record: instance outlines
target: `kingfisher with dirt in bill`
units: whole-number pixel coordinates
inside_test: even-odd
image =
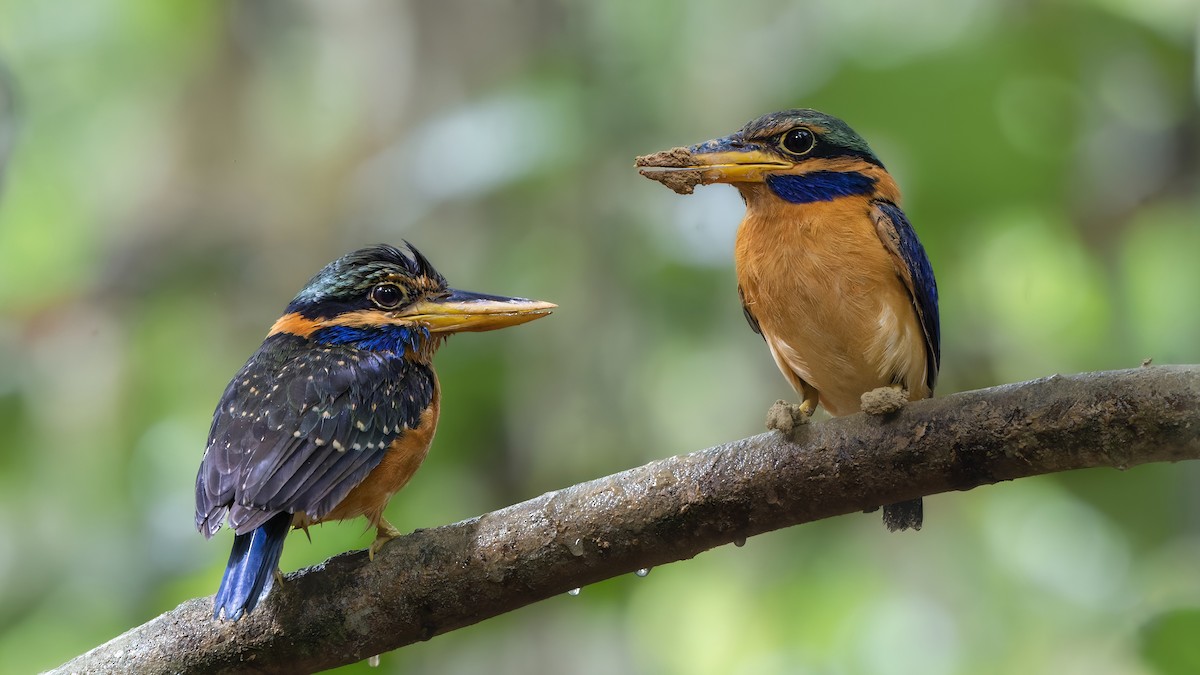
[[[451,333],[499,329],[545,317],[556,305],[545,302],[454,290],[417,249],[408,243],[408,253],[387,245],[361,249],[330,263],[308,282],[272,327],[263,343],[228,385],[217,407],[196,482],[196,526],[210,539],[226,520],[235,533],[232,551],[214,603],[214,617],[235,620],[253,610],[276,576],[285,540],[290,529],[365,516],[378,534],[368,550],[371,559],[387,541],[401,534],[382,516],[389,499],[409,481],[427,454],[439,418],[439,384],[431,363],[435,351]]]
[[[697,184],[729,183],[739,190],[747,210],[737,232],[735,247],[736,276],[744,314],[752,329],[763,337],[779,370],[801,398],[800,404],[768,418],[769,425],[785,431],[808,420],[819,404],[835,417],[862,411],[884,414],[895,411],[907,401],[931,397],[940,365],[940,335],[937,284],[926,253],[900,205],[900,189],[865,140],[840,119],[812,109],[793,109],[761,116],[731,135],[685,148],[677,148],[637,158],[640,172],[681,194],[690,194]],[[884,524],[891,530],[920,529],[923,517],[920,498],[883,507]]]

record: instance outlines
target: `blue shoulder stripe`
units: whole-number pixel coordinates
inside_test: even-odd
[[[933,389],[940,366],[940,326],[938,302],[938,292],[933,270],[925,251],[904,212],[895,203],[879,200],[876,204],[897,234],[899,253],[912,279],[913,302],[917,308],[926,339],[927,347],[928,374],[927,378],[928,386]]]

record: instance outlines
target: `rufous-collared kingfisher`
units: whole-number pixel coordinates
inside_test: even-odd
[[[834,417],[858,412],[866,393],[892,394],[900,402],[931,397],[940,365],[940,336],[937,286],[928,256],[901,208],[898,186],[863,138],[838,118],[812,109],[794,109],[761,116],[730,136],[637,158],[641,173],[685,194],[699,184],[730,183],[739,190],[747,209],[736,235],[735,262],[739,293],[749,325],[764,338],[779,369],[801,398],[797,421],[805,420],[820,404]],[[884,522],[891,530],[921,527],[921,500],[884,506]]]
[[[453,290],[422,254],[409,244],[407,253],[387,245],[361,249],[330,263],[308,282],[272,327],[263,343],[228,385],[217,406],[196,482],[196,527],[209,538],[227,521],[235,533],[232,551],[214,603],[214,617],[236,620],[253,609],[274,578],[288,531],[317,523],[365,516],[378,533],[368,552],[373,558],[383,544],[400,534],[382,515],[389,499],[409,481],[426,456],[439,416],[439,383],[430,362],[437,348],[453,332],[491,330],[523,323],[548,315],[555,304]]]

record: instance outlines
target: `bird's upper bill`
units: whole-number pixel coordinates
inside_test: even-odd
[[[758,143],[745,141],[740,134],[712,140],[688,148],[680,147],[638,157],[635,163],[641,175],[659,182],[680,194],[691,194],[695,186],[717,183],[746,183],[763,182],[768,173],[792,170],[796,163],[787,160]]]
[[[426,326],[431,333],[481,332],[525,323],[548,315],[558,305],[542,301],[477,293],[450,289],[447,295],[426,299],[406,307],[394,316]]]

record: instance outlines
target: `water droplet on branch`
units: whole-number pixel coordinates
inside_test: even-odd
[[[566,545],[571,554],[578,557],[583,555],[584,551],[583,543],[581,538],[575,538],[566,544]]]

